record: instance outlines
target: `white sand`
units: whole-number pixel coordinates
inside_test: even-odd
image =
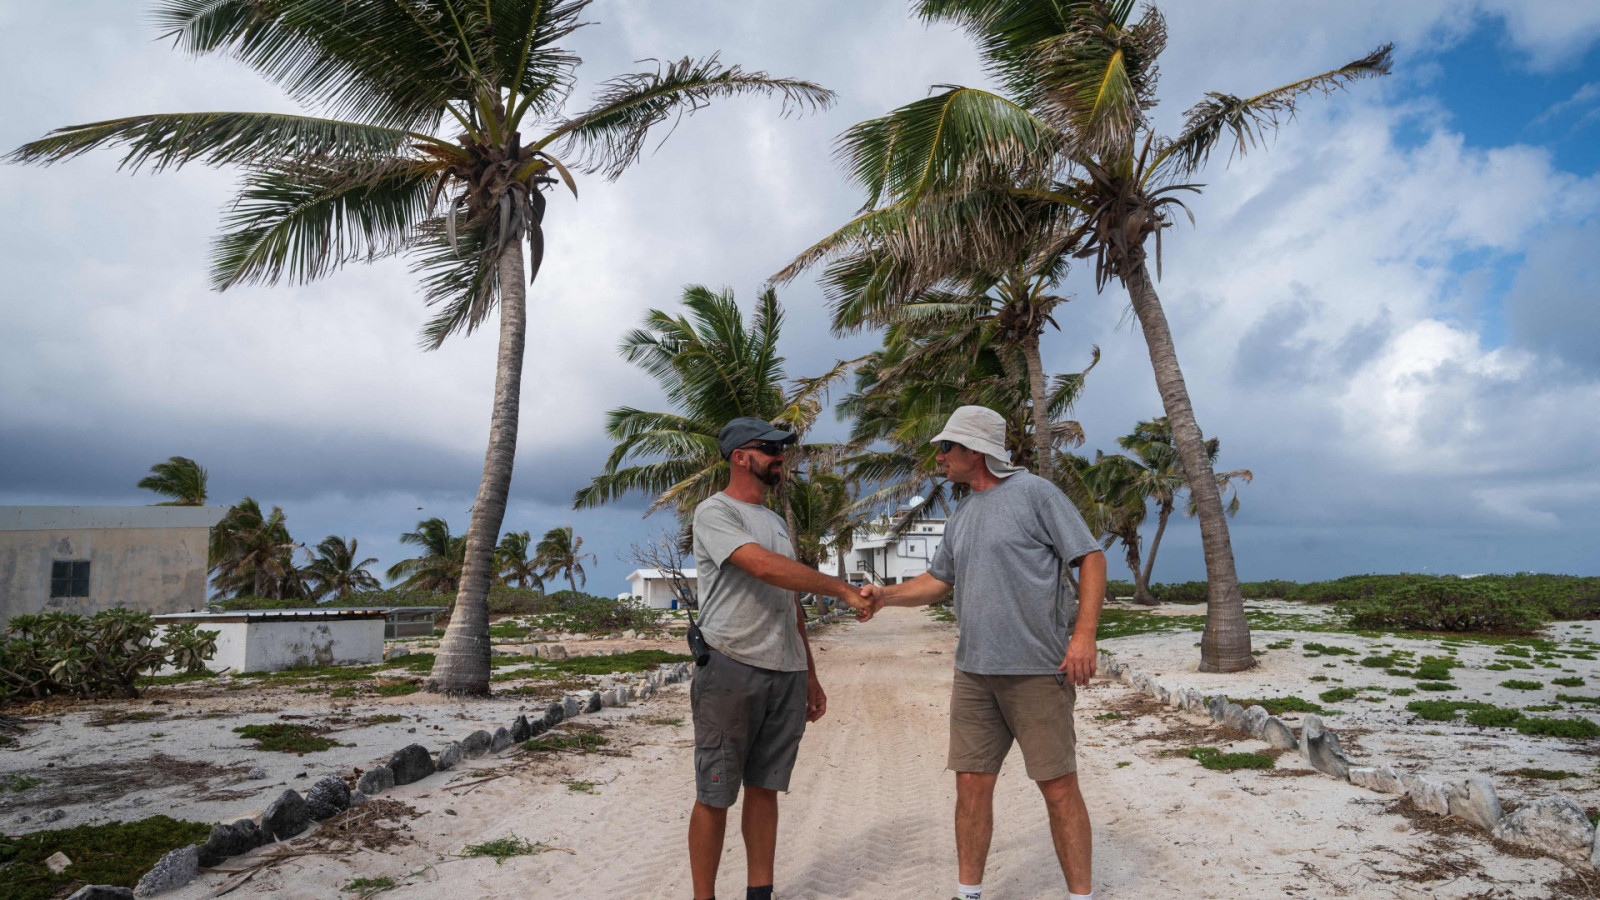
[[[1434,834],[1387,810],[1392,800],[1320,775],[1280,777],[1260,772],[1216,773],[1164,751],[1219,741],[1210,723],[1143,702],[1121,685],[1099,680],[1080,694],[1080,771],[1094,824],[1097,898],[1538,897],[1570,871],[1557,861],[1506,856],[1477,834]],[[555,766],[518,757],[473,762],[458,785],[493,770],[510,773],[469,790],[447,790],[445,775],[391,793],[424,813],[408,823],[413,842],[387,851],[295,858],[261,873],[230,896],[334,899],[354,877],[394,876],[402,885],[381,897],[689,898],[685,819],[693,796],[691,728],[645,724],[643,718],[688,718],[687,690],[679,686],[633,708],[602,714],[617,724],[606,733],[627,755],[568,757]],[[778,863],[779,897],[943,898],[954,892],[953,777],[943,769],[954,630],[917,610],[890,610],[868,625],[835,627],[814,641],[831,711],[809,730],[782,814]],[[1048,837],[1042,804],[1015,754],[999,781],[996,834],[985,885],[993,899],[1066,896]],[[1165,635],[1121,639],[1110,649],[1122,656],[1137,647],[1167,681],[1207,687],[1202,677],[1183,670],[1196,654]],[[505,861],[459,858],[464,845],[514,835],[567,849]],[[1312,671],[1296,651],[1274,658],[1258,673],[1215,678],[1291,690]],[[742,897],[744,858],[736,827],[731,829],[718,896]],[[173,899],[210,897],[227,876],[208,873]],[[571,778],[600,783],[594,795],[568,790]],[[1122,710],[1122,719],[1095,719],[1108,709]]]

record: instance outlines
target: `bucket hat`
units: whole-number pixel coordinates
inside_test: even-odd
[[[998,478],[1005,478],[1022,471],[1023,467],[1010,464],[1010,454],[1005,447],[1005,422],[1003,417],[992,409],[975,405],[966,405],[955,410],[940,433],[931,439],[932,444],[947,440],[983,454],[989,471]]]

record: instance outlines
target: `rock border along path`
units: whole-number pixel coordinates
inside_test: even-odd
[[[661,688],[689,680],[693,676],[688,663],[664,664],[632,685],[568,694],[534,718],[523,715],[492,733],[480,729],[457,741],[449,741],[435,754],[415,742],[392,752],[387,761],[362,771],[353,791],[338,775],[327,775],[315,782],[304,797],[292,789],[286,790],[261,813],[214,826],[207,842],[173,850],[163,856],[139,881],[131,896],[147,897],[181,888],[197,877],[200,867],[212,867],[264,845],[302,835],[312,824],[356,806],[399,785],[418,782],[455,767],[464,758],[477,758],[509,749],[511,745],[540,736],[567,719],[648,698]],[[91,884],[74,893],[68,900],[122,895],[125,888]],[[831,613],[807,624],[809,631],[818,622],[834,622],[840,613]]]
[[[1506,842],[1568,860],[1586,859],[1591,867],[1600,868],[1600,834],[1577,803],[1565,797],[1550,797],[1527,802],[1509,814],[1504,813],[1491,779],[1482,774],[1454,783],[1435,780],[1428,775],[1382,764],[1362,765],[1352,763],[1343,752],[1336,734],[1314,714],[1305,715],[1299,735],[1286,723],[1258,705],[1245,709],[1221,694],[1206,695],[1194,689],[1169,687],[1117,661],[1109,652],[1098,651],[1101,673],[1184,713],[1207,716],[1213,721],[1267,742],[1271,747],[1295,751],[1318,771],[1335,778],[1378,793],[1408,796],[1418,808],[1434,815],[1454,817]]]

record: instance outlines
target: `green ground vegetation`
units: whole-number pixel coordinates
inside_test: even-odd
[[[323,737],[308,725],[280,722],[236,727],[232,729],[244,739],[255,741],[255,748],[262,751],[302,754],[310,752],[320,752],[338,746],[338,742]]]
[[[1190,749],[1187,754],[1191,758],[1197,760],[1206,769],[1220,771],[1231,771],[1241,769],[1270,769],[1275,767],[1275,758],[1269,754],[1252,752],[1232,753],[1223,753],[1216,747],[1196,747]]]
[[[515,835],[480,843],[467,845],[460,854],[462,858],[484,857],[494,859],[498,866],[506,860],[514,857],[539,854],[554,849],[542,842],[532,842]]]
[[[156,816],[132,822],[117,822],[35,832],[12,837],[0,837],[0,867],[4,872],[4,886],[0,891],[8,900],[51,900],[66,896],[84,884],[102,884],[130,888],[167,852],[208,839],[212,825]],[[44,861],[57,852],[65,853],[74,863],[61,874],[53,874]]]

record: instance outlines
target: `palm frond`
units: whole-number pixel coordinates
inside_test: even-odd
[[[649,130],[660,122],[693,114],[715,98],[750,94],[780,97],[783,101],[782,115],[787,116],[808,109],[823,109],[833,104],[835,93],[805,80],[772,77],[763,72],[747,72],[738,66],[723,66],[714,55],[698,60],[687,57],[672,63],[658,65],[656,71],[628,74],[605,82],[593,107],[557,127],[533,149],[540,149],[558,139],[566,141],[562,156],[580,160],[579,167],[588,172],[597,172],[613,180],[640,158]]]
[[[400,154],[413,139],[434,140],[399,129],[296,115],[232,112],[210,112],[135,116],[55,129],[43,138],[24,145],[5,157],[9,162],[47,164],[68,160],[102,146],[128,148],[118,167],[136,171],[147,164],[157,171],[195,161],[215,166],[239,163],[269,163],[303,157],[388,159]]]
[[[1145,122],[1145,111],[1155,104],[1156,60],[1166,44],[1165,20],[1154,6],[1147,7],[1144,17],[1132,26],[1127,23],[1134,7],[1131,0],[1083,3],[1077,16],[1061,35],[1039,43],[1034,62],[1040,75],[1036,102],[1045,117],[1073,136],[1075,146],[1094,155],[1125,154]]]
[[[1161,148],[1151,168],[1155,170],[1167,163],[1179,177],[1191,174],[1205,164],[1211,152],[1227,133],[1233,136],[1232,156],[1241,156],[1278,128],[1284,118],[1293,118],[1298,98],[1313,91],[1328,94],[1343,88],[1353,81],[1387,75],[1391,72],[1393,43],[1383,45],[1370,54],[1337,69],[1291,83],[1248,98],[1213,92],[1186,113],[1184,126],[1178,137]]]
[[[472,223],[456,232],[452,242],[446,217],[436,217],[420,225],[414,245],[417,251],[410,270],[421,277],[425,304],[442,308],[424,326],[418,343],[425,349],[437,349],[452,333],[470,334],[482,324],[498,304],[498,261],[486,236],[487,225]]]

